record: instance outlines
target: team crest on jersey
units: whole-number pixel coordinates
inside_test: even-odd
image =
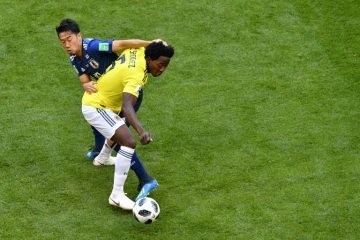
[[[89,61],[89,65],[90,64],[92,68],[96,69],[99,68],[99,63],[94,60],[95,59],[90,59]]]
[[[89,57],[89,55],[87,53],[85,57],[86,57],[87,60]]]

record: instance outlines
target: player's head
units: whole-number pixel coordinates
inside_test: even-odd
[[[147,65],[147,70],[155,77],[159,76],[163,73],[170,62],[170,60],[174,54],[174,48],[170,45],[164,45],[163,42],[153,42],[147,46],[145,50],[145,57]]]
[[[63,19],[60,23],[60,25],[56,27],[56,31],[64,49],[71,55],[81,55],[82,43],[82,37],[80,31],[79,25],[74,21],[70,19]]]

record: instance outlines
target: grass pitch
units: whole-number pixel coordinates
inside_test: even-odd
[[[0,87],[1,104],[0,133],[0,203],[0,239],[273,239],[359,239],[360,212],[359,149],[360,118],[359,107],[360,2],[356,1],[247,1],[131,1],[65,1],[1,1],[0,28],[3,35],[0,45],[0,61],[2,76]],[[138,145],[137,152],[148,170],[161,184],[151,195],[160,204],[161,213],[157,223],[147,226],[137,223],[130,213],[113,209],[106,203],[112,187],[113,167],[96,168],[84,157],[88,147],[92,142],[92,134],[81,113],[82,88],[56,36],[55,27],[66,16],[79,22],[84,37],[125,39],[130,38],[152,39],[161,38],[174,46],[176,53],[164,75],[160,79],[150,78],[145,89],[144,101],[139,113],[140,120],[154,136],[154,142],[147,146]],[[137,178],[131,173],[126,184],[126,190],[131,198],[136,198]]]

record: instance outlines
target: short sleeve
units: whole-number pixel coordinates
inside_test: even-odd
[[[89,49],[87,49],[89,53],[96,52],[101,52],[112,53],[112,46],[113,40],[106,40],[92,39],[94,40],[90,41],[87,47]]]

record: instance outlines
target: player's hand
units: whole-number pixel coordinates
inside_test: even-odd
[[[152,42],[161,42],[166,46],[168,46],[167,42],[166,42],[161,39],[154,39],[156,40],[152,40]]]
[[[141,133],[140,136],[140,141],[142,145],[146,145],[150,143],[152,140],[152,135],[146,131],[145,131]]]
[[[83,86],[84,89],[88,94],[95,93],[98,91],[96,87],[94,85],[98,83],[94,81],[89,81],[91,82],[84,83]]]

